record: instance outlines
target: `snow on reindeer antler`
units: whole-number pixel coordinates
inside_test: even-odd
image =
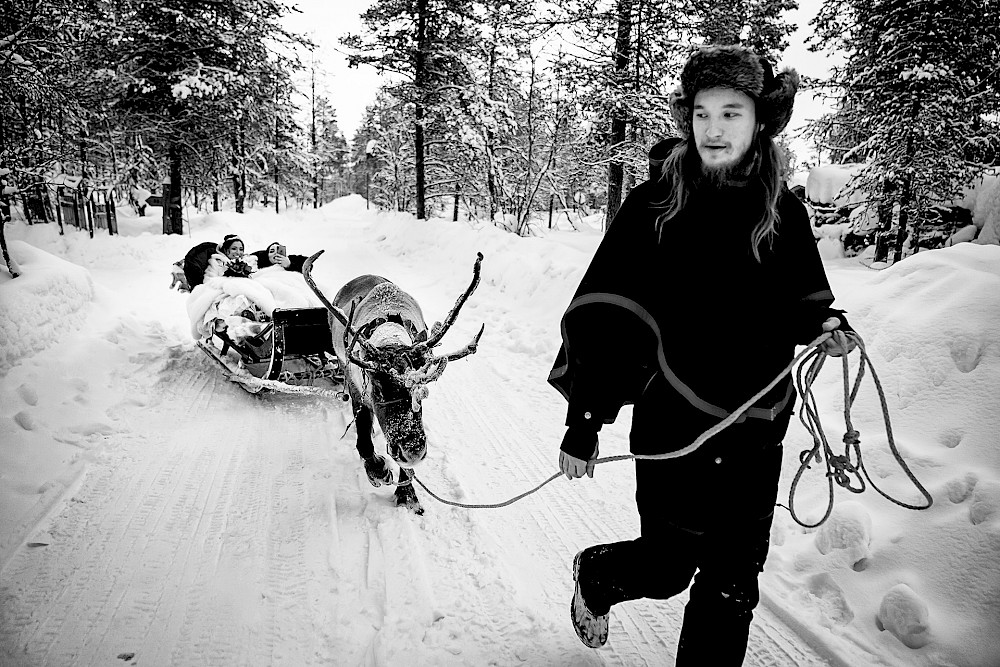
[[[435,323],[427,340],[416,344],[406,350],[406,355],[412,359],[423,358],[426,362],[418,369],[411,369],[401,374],[395,369],[391,359],[385,359],[381,349],[374,346],[354,328],[354,311],[348,316],[339,308],[330,302],[318,287],[311,276],[312,263],[325,251],[321,250],[306,260],[303,267],[303,276],[317,297],[344,326],[344,347],[351,362],[370,371],[382,370],[396,376],[405,386],[416,391],[413,398],[417,404],[426,391],[426,384],[440,378],[448,362],[460,359],[477,351],[479,341],[485,329],[485,323],[470,342],[458,351],[442,356],[433,354],[432,350],[441,340],[456,320],[459,312],[480,282],[483,254],[479,252],[473,269],[473,278],[469,286],[459,298],[443,322]],[[361,359],[352,352],[359,343],[369,359]]]
[[[473,278],[469,286],[456,302],[453,308],[441,323],[436,323],[432,326],[430,338],[414,346],[414,350],[421,353],[427,352],[437,345],[456,320],[460,310],[479,284],[481,275],[481,266],[484,256],[479,252],[473,268]],[[452,362],[475,352],[480,338],[485,328],[485,323],[471,342],[460,350],[442,357],[431,356],[432,361],[444,358]]]

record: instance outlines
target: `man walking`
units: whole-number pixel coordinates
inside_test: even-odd
[[[770,63],[743,47],[723,46],[700,49],[686,63],[670,106],[682,140],[669,148],[658,176],[636,187],[625,200],[593,259],[562,321],[562,346],[548,379],[569,402],[559,467],[571,479],[594,474],[600,427],[614,421],[623,404],[635,404],[629,444],[634,455],[659,455],[658,459],[636,459],[636,500],[641,530],[638,539],[589,547],[577,554],[572,565],[576,586],[571,605],[572,622],[583,644],[596,649],[607,642],[610,607],[630,599],[672,597],[692,586],[677,649],[677,665],[740,665],[744,659],[752,613],[759,600],[757,578],[766,558],[782,455],[781,445],[794,404],[793,384],[788,376],[731,426],[691,453],[677,454],[780,374],[794,356],[794,345],[808,343],[825,331],[850,330],[842,311],[832,309],[833,296],[813,239],[806,211],[784,184],[783,157],[773,139],[789,122],[800,77],[791,69],[774,75]],[[829,354],[848,351],[832,339],[823,344]]]

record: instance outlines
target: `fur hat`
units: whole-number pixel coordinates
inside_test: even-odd
[[[224,237],[224,242],[219,246],[223,254],[226,254],[232,245],[237,241],[243,244],[243,241],[237,235],[233,234],[229,234]]]
[[[757,120],[764,125],[761,134],[770,137],[777,135],[786,127],[791,117],[795,95],[801,79],[794,69],[784,69],[775,77],[771,64],[766,60],[743,46],[707,46],[692,54],[682,70],[680,85],[670,97],[670,109],[679,132],[686,138],[691,136],[694,99],[698,91],[711,88],[730,88],[745,93],[755,101]]]

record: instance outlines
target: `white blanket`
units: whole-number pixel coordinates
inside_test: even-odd
[[[188,297],[186,306],[191,324],[192,336],[197,339],[207,338],[216,330],[230,330],[230,337],[236,339],[257,333],[261,326],[239,314],[251,304],[270,318],[276,308],[322,307],[321,303],[306,283],[301,273],[286,270],[275,265],[253,273],[250,278],[222,277],[211,277],[192,291]]]

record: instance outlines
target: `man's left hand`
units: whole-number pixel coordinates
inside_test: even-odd
[[[839,318],[835,317],[831,317],[822,323],[822,332],[833,332],[831,337],[821,343],[820,349],[830,356],[837,357],[848,354],[856,348],[857,344],[855,340],[844,333],[838,330],[841,323]]]

